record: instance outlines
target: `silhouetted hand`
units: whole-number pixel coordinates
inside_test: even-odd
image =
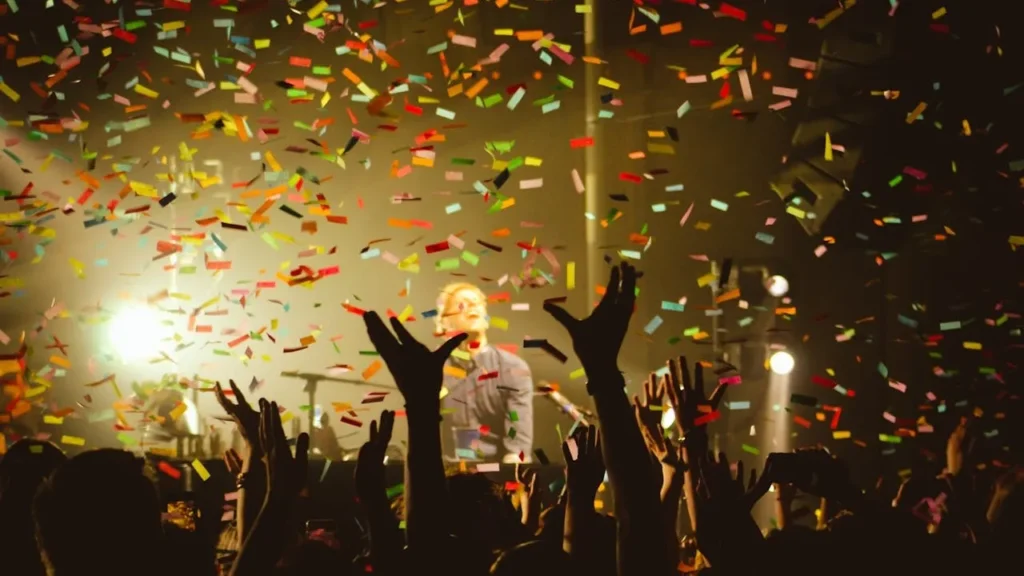
[[[759,479],[755,469],[751,469],[749,476],[745,474],[745,468],[742,461],[737,461],[734,473],[725,452],[719,452],[716,459],[713,454],[709,454],[701,461],[700,468],[698,492],[703,498],[716,500],[718,505],[729,507],[738,506],[740,510],[749,511],[763,495],[771,484],[768,477],[762,475]]]
[[[359,451],[355,473],[355,482],[358,496],[361,501],[366,501],[385,490],[385,468],[384,459],[391,440],[395,418],[395,411],[385,410],[381,414],[379,426],[377,421],[371,421],[369,440],[363,444]]]
[[[233,449],[228,449],[222,456],[229,474],[233,477],[237,477],[242,472],[243,466],[243,461],[241,456]]]
[[[522,487],[520,503],[521,518],[522,524],[532,530],[536,529],[541,511],[543,491],[537,481],[538,474],[536,470],[517,463],[515,467],[516,479]]]
[[[605,468],[601,451],[599,433],[598,429],[594,426],[580,426],[571,437],[562,444],[563,455],[566,463],[566,482],[571,500],[592,502],[596,496],[597,492],[605,477]],[[576,454],[574,459],[570,442],[574,445]]]
[[[568,331],[573,343],[574,350],[589,377],[595,378],[605,374],[618,374],[617,359],[634,309],[637,273],[635,267],[623,262],[620,266],[612,269],[606,290],[600,302],[588,317],[581,319],[576,319],[564,309],[552,302],[545,302],[544,309],[550,314]]]
[[[770,478],[771,482],[793,484],[797,489],[812,495],[842,502],[858,497],[859,493],[852,484],[846,465],[823,448],[800,449],[793,453],[773,453],[768,456],[763,477]]]
[[[253,409],[233,380],[229,380],[229,384],[237,403],[232,402],[227,399],[219,382],[215,385],[215,394],[218,402],[221,406],[234,421],[250,452],[249,457],[258,459],[261,455],[260,432],[260,414],[257,410]]]
[[[398,318],[391,318],[390,323],[395,335],[386,327],[378,314],[374,312],[367,312],[363,316],[369,337],[374,346],[381,356],[395,380],[408,405],[437,405],[440,401],[440,393],[443,382],[443,367],[450,354],[468,337],[465,333],[459,334],[447,340],[434,352],[411,336]]]
[[[294,457],[288,442],[281,421],[280,413],[277,403],[260,399],[260,440],[267,468],[267,499],[280,502],[287,502],[296,499],[305,486],[308,475],[308,464],[309,436],[304,432],[297,438]]]
[[[782,505],[787,507],[791,506],[796,496],[797,490],[795,486],[789,483],[773,483],[773,488],[777,498],[782,504]]]
[[[717,458],[710,453],[696,460],[699,482],[695,491],[696,507],[699,512],[699,520],[697,524],[697,543],[702,553],[711,560],[713,566],[720,562],[724,564],[743,564],[750,559],[733,558],[733,551],[748,549],[749,544],[762,541],[758,527],[750,515],[751,508],[767,490],[771,482],[764,475],[759,479],[753,470],[746,484],[742,462],[738,462],[734,476],[725,453],[719,453]]]
[[[680,452],[681,448],[666,438],[661,425],[661,421],[663,414],[663,404],[668,382],[667,377],[658,378],[655,373],[650,373],[644,387],[644,399],[634,396],[633,400],[636,418],[648,450],[663,464],[676,467],[681,464]]]
[[[675,413],[675,424],[686,448],[698,457],[702,457],[707,449],[707,423],[705,416],[716,411],[725,393],[726,386],[719,384],[708,398],[705,394],[703,367],[699,362],[695,364],[692,379],[690,373],[688,363],[683,355],[676,360],[668,360],[668,379],[665,390]]]

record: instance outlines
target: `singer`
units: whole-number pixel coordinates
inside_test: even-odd
[[[442,399],[445,444],[455,449],[446,449],[447,457],[459,460],[499,461],[504,463],[527,462],[531,460],[533,433],[533,385],[529,366],[512,352],[488,345],[487,334],[489,324],[486,296],[477,286],[467,283],[454,283],[444,288],[437,301],[437,335],[465,332],[470,336],[451,356],[445,366]]]

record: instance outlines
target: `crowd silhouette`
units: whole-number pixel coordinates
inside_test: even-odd
[[[456,335],[434,350],[413,338],[397,318],[388,323],[372,311],[363,315],[368,333],[404,397],[409,436],[403,495],[388,495],[384,460],[397,413],[385,409],[371,425],[370,438],[359,451],[354,483],[366,539],[357,546],[343,545],[315,526],[302,532],[297,512],[308,481],[309,436],[286,438],[278,404],[262,399],[253,407],[232,382],[230,393],[217,387],[217,397],[244,439],[244,453],[229,451],[224,460],[237,479],[238,499],[235,520],[225,523],[216,514],[199,517],[193,531],[168,521],[144,460],[127,451],[103,449],[68,458],[52,444],[29,439],[16,442],[0,462],[0,543],[4,575],[230,574],[240,576],[280,574],[452,574],[457,576],[567,574],[650,576],[696,572],[716,574],[1016,574],[1014,544],[1021,542],[1024,468],[979,465],[974,452],[979,435],[971,418],[965,417],[948,439],[945,470],[939,476],[907,478],[895,495],[854,486],[845,463],[819,446],[771,455],[757,463],[730,462],[730,455],[709,451],[707,424],[726,392],[723,385],[706,394],[702,364],[671,359],[663,376],[650,375],[642,397],[629,398],[616,361],[634,309],[637,271],[626,263],[612,269],[606,293],[590,315],[579,320],[551,302],[544,307],[566,330],[588,377],[587,390],[595,402],[598,426],[579,426],[564,443],[565,483],[558,494],[548,494],[531,468],[518,469],[517,510],[505,488],[478,474],[446,470],[440,438],[440,394],[445,360],[466,338]],[[815,527],[796,523],[792,503],[799,492],[821,499]],[[775,498],[775,527],[766,532],[751,517],[752,506],[764,497]],[[674,430],[662,430],[661,411],[666,402],[677,413]],[[598,510],[594,502],[603,485],[611,494],[613,510]],[[677,531],[683,501],[690,530]]]

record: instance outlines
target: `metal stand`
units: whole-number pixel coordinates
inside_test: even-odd
[[[283,371],[280,376],[304,380],[306,383],[304,390],[307,394],[309,408],[308,413],[308,431],[311,435],[315,427],[315,412],[316,400],[318,389],[318,384],[323,381],[328,382],[335,382],[383,389],[391,391],[398,391],[395,387],[391,386],[366,382],[361,380],[341,378],[314,373],[301,373],[297,371]]]

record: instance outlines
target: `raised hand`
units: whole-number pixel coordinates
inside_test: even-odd
[[[612,269],[606,290],[599,304],[588,317],[578,320],[564,309],[551,302],[545,302],[544,309],[550,314],[568,331],[572,340],[574,350],[588,375],[592,377],[599,376],[603,373],[618,373],[617,359],[634,309],[637,273],[635,267],[623,262],[620,266]]]
[[[634,396],[633,400],[636,418],[648,449],[661,463],[675,467],[681,465],[680,448],[666,438],[661,425],[664,399],[668,382],[667,377],[658,378],[655,373],[651,373],[644,385],[644,397],[642,401],[638,396]]]
[[[688,362],[683,355],[676,360],[668,360],[668,380],[665,390],[675,413],[675,424],[684,444],[691,453],[702,457],[707,447],[706,422],[701,422],[701,417],[716,410],[725,394],[726,385],[718,385],[709,398],[705,393],[703,367],[699,362],[695,364],[692,377],[689,370]]]
[[[852,485],[847,466],[823,448],[804,448],[792,453],[771,453],[766,461],[764,477],[772,482],[793,484],[796,488],[808,494],[841,502],[848,502],[859,497],[859,491]]]
[[[749,476],[745,474],[745,469],[742,461],[736,462],[735,474],[725,453],[721,452],[715,457],[710,453],[701,464],[699,493],[702,497],[717,500],[720,505],[728,506],[739,505],[741,510],[749,511],[771,485],[770,478],[763,475],[759,479],[755,469],[751,469]]]
[[[371,311],[363,315],[364,321],[370,340],[381,356],[395,380],[407,403],[415,405],[437,405],[440,401],[440,393],[443,382],[443,366],[450,355],[469,335],[459,334],[447,340],[437,350],[432,351],[411,336],[398,318],[391,318],[390,323],[395,335],[386,327],[378,314]]]
[[[600,444],[599,430],[594,426],[580,426],[571,437],[562,444],[563,455],[566,463],[566,483],[570,498],[574,500],[592,502],[596,496],[598,489],[604,480],[605,470]],[[570,442],[574,445],[576,454],[574,459]]]
[[[229,473],[233,478],[238,476],[243,471],[243,461],[241,456],[233,449],[228,449],[223,455],[224,462]]]
[[[536,530],[542,505],[542,489],[539,485],[537,479],[538,475],[536,470],[517,463],[515,467],[516,479],[523,488],[520,501],[521,523],[532,531]]]
[[[233,380],[228,380],[236,402],[228,400],[219,382],[215,385],[215,394],[218,402],[225,411],[235,422],[250,451],[250,457],[259,458],[261,454],[260,435],[260,412],[252,408],[241,391]]]
[[[260,421],[259,436],[267,469],[267,499],[282,502],[297,498],[304,487],[308,476],[308,453],[310,440],[308,434],[303,433],[297,438],[294,457],[288,442],[281,421],[280,413],[277,403],[260,399]]]
[[[380,421],[371,422],[369,440],[363,444],[359,451],[355,473],[355,480],[357,493],[361,501],[366,500],[376,493],[385,491],[385,472],[384,457],[391,440],[395,418],[395,411],[385,410],[381,414]]]

